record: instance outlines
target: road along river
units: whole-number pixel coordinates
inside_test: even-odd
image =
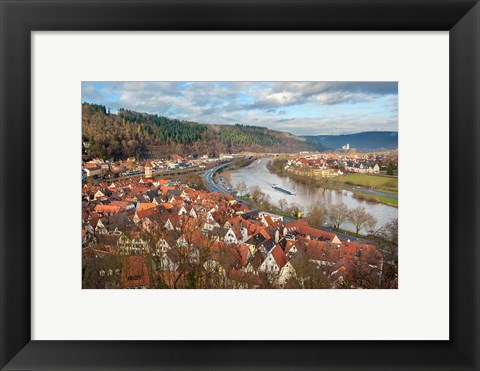
[[[308,213],[311,206],[318,202],[327,206],[332,203],[342,202],[352,209],[358,206],[362,206],[378,220],[377,228],[393,218],[398,218],[398,208],[393,207],[378,203],[373,203],[361,200],[355,199],[352,192],[347,190],[334,190],[309,186],[295,181],[286,177],[281,177],[276,174],[272,173],[267,169],[267,165],[273,158],[266,158],[255,161],[246,167],[230,171],[233,187],[243,181],[249,188],[253,186],[259,186],[262,191],[270,196],[272,202],[278,205],[278,201],[283,198],[290,204],[295,203],[304,208],[304,213]],[[284,188],[295,192],[297,195],[290,195],[272,188],[272,184],[277,184]],[[340,228],[352,231],[356,231],[350,223],[346,222]],[[365,234],[368,232],[362,229],[360,233]]]

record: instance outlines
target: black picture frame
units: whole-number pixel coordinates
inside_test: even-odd
[[[5,370],[176,369],[270,369],[275,370],[298,369],[399,369],[478,370],[480,366],[479,321],[479,189],[480,19],[480,5],[474,0],[389,0],[339,0],[335,1],[287,0],[234,1],[148,0],[91,1],[65,0],[0,0],[1,55],[0,210],[1,265],[0,328],[0,367]],[[412,30],[416,31],[441,30],[449,31],[450,45],[450,147],[437,150],[449,155],[450,175],[450,194],[438,202],[449,202],[450,212],[450,341],[263,341],[259,342],[241,341],[31,341],[31,180],[31,32],[40,30],[271,30]],[[429,277],[435,285],[435,271]]]

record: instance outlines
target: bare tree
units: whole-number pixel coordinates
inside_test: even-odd
[[[291,202],[289,209],[288,207],[288,211],[292,216],[297,217],[299,216],[302,211],[303,213],[303,207],[299,205],[298,204],[293,202],[292,204]]]
[[[384,224],[378,233],[384,240],[392,244],[397,245],[398,245],[398,218],[392,218],[390,221]]]
[[[284,210],[285,209],[287,205],[287,201],[283,198],[281,198],[278,202],[278,204],[281,210]]]
[[[309,212],[308,215],[308,220],[311,225],[318,226],[322,226],[325,222],[327,219],[327,211],[325,207],[322,203],[317,202],[311,207]]]
[[[229,170],[225,169],[222,172],[222,174],[227,181],[231,184],[231,174]]]
[[[259,200],[261,204],[265,204],[270,205],[271,201],[271,199],[270,195],[266,194],[262,192],[261,195],[260,200]]]
[[[240,196],[244,195],[247,191],[247,184],[246,186],[245,182],[241,181],[236,186],[237,191],[238,191]]]
[[[330,270],[328,265],[324,265],[313,263],[305,253],[301,250],[295,254],[290,261],[291,265],[294,267],[295,273],[291,280],[295,287],[306,289],[323,289],[332,288],[329,278],[330,278]]]
[[[372,215],[367,212],[363,206],[359,206],[359,207],[352,209],[349,213],[348,219],[355,227],[357,235],[362,228],[371,229],[377,224],[376,219]]]
[[[328,211],[328,214],[329,218],[333,223],[336,228],[340,228],[341,224],[343,224],[348,218],[349,211],[347,206],[342,202],[341,202],[334,204],[330,204]]]
[[[250,197],[253,201],[258,202],[259,202],[263,194],[260,187],[255,185],[255,186],[250,187],[249,192]]]
[[[382,283],[385,288],[398,288],[398,218],[394,218],[383,225],[378,234],[381,239],[378,242],[379,248],[381,249],[384,256]]]

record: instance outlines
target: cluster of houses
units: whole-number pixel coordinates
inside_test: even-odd
[[[345,171],[348,172],[352,173],[369,174],[379,174],[380,172],[380,168],[378,164],[374,163],[362,162],[350,161],[346,161],[345,164]]]
[[[324,178],[330,178],[342,175],[341,164],[337,158],[324,154],[312,154],[301,157],[293,157],[288,159],[285,169],[296,174]]]
[[[380,174],[381,167],[378,165],[384,162],[384,156],[380,156],[369,155],[361,156],[356,154],[352,156],[344,156],[329,153],[331,154],[309,154],[302,157],[293,157],[288,159],[284,169],[297,174],[325,178],[330,178],[342,175],[346,173],[375,174]]]
[[[82,185],[82,226],[83,288],[328,288],[343,287],[346,283],[350,287],[362,287],[362,280],[377,280],[382,276],[383,257],[376,246],[340,240],[336,234],[312,227],[303,221],[284,221],[282,216],[251,210],[228,195],[198,190],[178,182],[139,177],[110,183],[86,184]]]
[[[378,174],[387,167],[388,162],[392,162],[393,165],[396,169],[398,166],[398,157],[395,152],[394,153],[358,154],[341,156],[339,160],[340,163],[345,170],[345,172],[353,173],[370,174]]]
[[[144,161],[138,161],[133,157],[118,161],[107,161],[97,158],[88,161],[82,162],[82,181],[86,182],[87,178],[92,177],[98,179],[126,176],[142,175],[146,174],[149,167],[151,173],[181,169],[198,168],[202,169],[223,160],[227,160],[241,155],[220,155],[220,157],[212,158],[206,155],[196,158],[186,158],[175,154],[171,154],[168,159],[155,159]]]

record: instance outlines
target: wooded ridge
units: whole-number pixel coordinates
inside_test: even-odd
[[[98,157],[106,159],[124,159],[128,157],[144,158],[163,157],[173,154],[185,156],[201,156],[207,154],[215,157],[222,153],[236,153],[244,151],[257,152],[292,152],[306,150],[322,150],[324,146],[311,140],[299,137],[289,133],[271,130],[263,127],[239,124],[229,125],[204,124],[159,116],[155,114],[141,113],[125,109],[119,109],[117,114],[110,113],[105,106],[91,103],[82,103],[82,132],[83,154],[86,159]]]

